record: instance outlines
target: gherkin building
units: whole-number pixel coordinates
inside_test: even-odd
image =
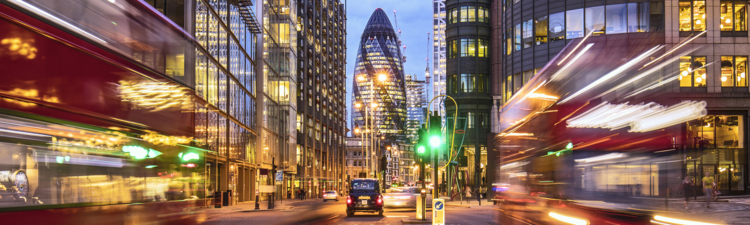
[[[403,60],[398,37],[386,13],[381,8],[377,8],[371,16],[362,34],[358,50],[354,72],[353,105],[352,121],[355,135],[359,135],[369,130],[378,135],[390,136],[403,134],[407,115],[406,110],[405,77],[403,71]]]

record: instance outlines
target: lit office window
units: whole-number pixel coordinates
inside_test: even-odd
[[[680,26],[679,31],[701,31],[705,30],[706,26],[706,8],[705,1],[679,1],[679,24]]]
[[[747,3],[743,1],[721,1],[720,8],[720,31],[741,31],[741,33],[737,33],[737,36],[746,36],[747,26],[746,24],[747,20],[747,16],[746,7]],[[734,36],[732,33],[722,32],[722,36]]]
[[[478,7],[477,16],[477,22],[490,22],[489,17],[490,12],[487,8],[483,7]]]
[[[489,57],[489,51],[488,53],[489,47],[489,41],[487,40],[481,39],[477,39],[478,43],[478,52],[477,56],[480,57]]]
[[[467,6],[468,9],[467,10],[468,13],[467,18],[468,18],[468,22],[476,22],[476,7],[474,6]]]
[[[606,25],[605,29],[607,34],[611,34],[626,33],[627,31],[627,9],[626,4],[618,4],[614,5],[606,5]]]
[[[747,67],[747,56],[721,56],[721,87],[747,87],[747,81],[746,77]]]
[[[592,32],[593,32],[592,36],[596,36],[604,34],[605,21],[604,10],[604,6],[599,6],[595,7],[585,8],[585,35],[587,35]]]
[[[628,32],[632,33],[637,32],[648,32],[650,14],[649,13],[649,3],[628,3],[627,8],[628,6]]]
[[[571,39],[576,38],[583,37],[583,9],[576,9],[567,11],[566,16],[566,39]]]
[[[549,38],[550,42],[556,42],[554,41],[564,40],[565,36],[565,13],[563,12],[558,12],[560,13],[551,14],[549,17]]]
[[[475,57],[476,55],[476,39],[462,39],[460,40],[461,44],[460,50],[461,56],[459,57]]]
[[[680,87],[706,87],[706,82],[707,72],[704,66],[706,62],[706,57],[686,56],[682,56],[679,61],[680,74],[678,79],[680,80]]]
[[[451,18],[450,23],[457,23],[459,18],[458,14],[459,10],[457,9],[452,9],[450,15],[452,16],[450,16]]]
[[[548,23],[548,17],[546,16],[542,16],[544,17],[540,17],[535,20],[535,33],[536,45],[547,43]]]

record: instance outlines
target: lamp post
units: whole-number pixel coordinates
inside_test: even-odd
[[[365,125],[364,130],[360,130],[363,134],[362,139],[364,143],[366,139],[370,142],[365,144],[368,146],[363,145],[363,149],[366,149],[367,153],[366,155],[367,157],[368,168],[370,171],[370,175],[375,176],[375,164],[373,159],[375,152],[375,132],[376,132],[374,119],[376,114],[375,112],[377,107],[379,106],[377,102],[374,101],[375,96],[374,91],[374,80],[370,79],[369,98],[370,107],[372,107],[372,116],[369,115],[369,110],[365,106]],[[378,82],[385,83],[388,79],[388,75],[384,73],[377,74]],[[368,78],[364,75],[360,75],[356,78],[358,82],[363,82],[368,81]],[[364,107],[364,103],[355,102],[355,107],[358,108]],[[370,122],[368,125],[368,116]],[[367,133],[370,133],[368,138]]]

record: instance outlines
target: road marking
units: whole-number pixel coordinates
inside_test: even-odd
[[[509,214],[505,214],[504,211],[504,210],[496,208],[491,208],[493,209],[503,212],[503,214],[517,221],[524,223],[528,225],[537,225],[537,224],[525,219],[522,219],[515,216]]]

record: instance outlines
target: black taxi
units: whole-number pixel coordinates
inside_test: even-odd
[[[347,207],[347,216],[351,216],[354,215],[355,211],[377,213],[382,216],[383,214],[383,197],[381,193],[379,182],[377,179],[366,179],[363,178],[359,179],[353,179],[350,184],[349,194],[346,201]]]

